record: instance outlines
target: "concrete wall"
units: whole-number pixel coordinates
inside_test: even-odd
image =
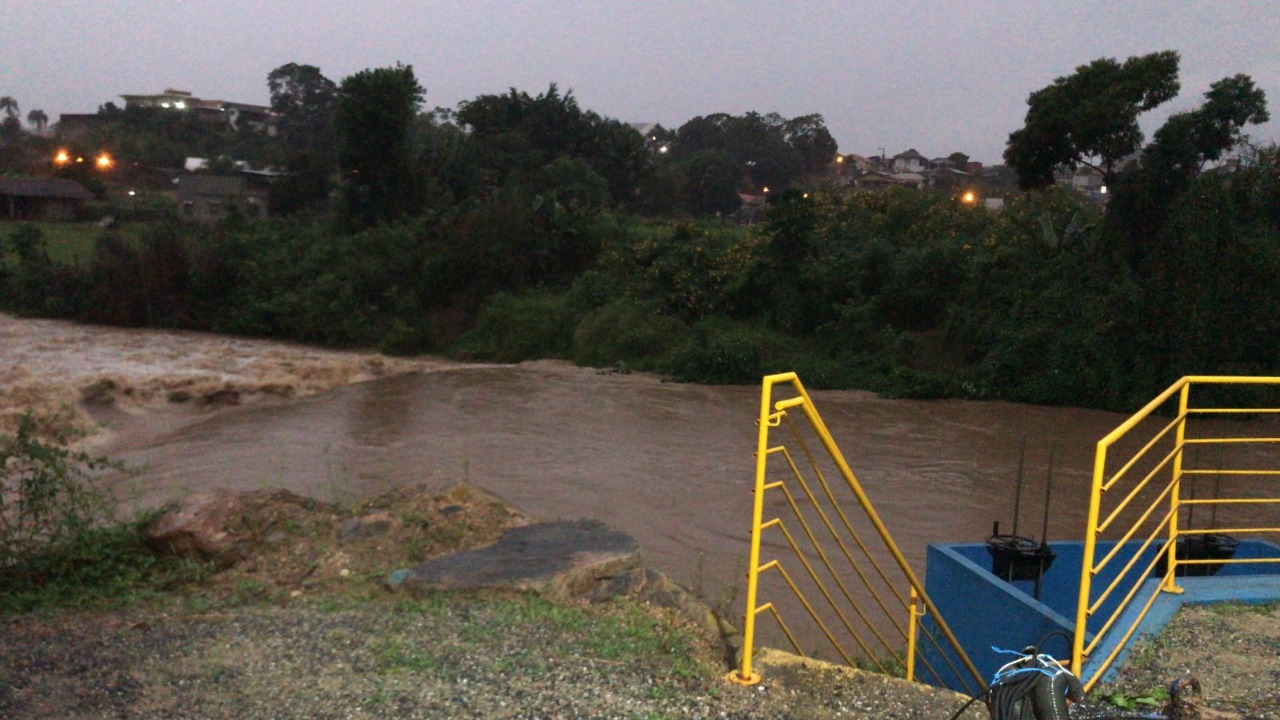
[[[992,574],[992,560],[984,542],[956,544],[929,544],[927,552],[926,591],[985,681],[989,681],[999,667],[1015,658],[997,650],[1021,650],[1057,633],[1073,636],[1083,552],[1083,543],[1052,543],[1056,558],[1042,578],[1040,600],[1033,598],[1034,582],[1027,580],[1008,582]],[[1280,563],[1226,565],[1213,578],[1194,578],[1226,588],[1213,597],[1231,598],[1231,587],[1240,586],[1242,601],[1254,601],[1242,582],[1232,580],[1246,576],[1280,576]],[[1142,553],[1122,584],[1115,589],[1090,620],[1088,639],[1116,611],[1139,571],[1150,562],[1158,548],[1154,544]],[[947,659],[927,642],[921,642],[921,655],[937,668],[940,681],[922,669],[919,679],[963,692],[969,692],[949,670]],[[1111,583],[1138,550],[1139,543],[1133,542],[1121,549],[1107,567],[1092,579],[1093,598]],[[1234,558],[1280,558],[1280,545],[1258,540],[1243,540],[1239,544]],[[1061,659],[1070,658],[1070,641],[1062,637],[1053,637],[1039,649]],[[1099,542],[1095,550],[1095,563],[1117,546],[1114,542]],[[1141,591],[1130,606],[1146,598]]]

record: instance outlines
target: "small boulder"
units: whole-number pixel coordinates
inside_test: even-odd
[[[389,512],[384,510],[377,510],[358,517],[346,519],[340,525],[338,529],[338,541],[344,544],[357,542],[386,534],[392,530],[401,527],[401,522]]]
[[[244,506],[241,496],[225,489],[213,492],[188,495],[169,503],[143,529],[145,539],[157,551],[191,559],[213,562],[222,567],[228,567],[240,559],[238,544],[245,538],[235,531],[244,513]]]

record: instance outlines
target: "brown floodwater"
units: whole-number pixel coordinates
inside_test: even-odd
[[[759,388],[667,383],[645,374],[620,375],[545,360],[512,366],[441,366],[342,387],[298,400],[204,410],[182,405],[128,413],[106,405],[90,408],[113,436],[102,450],[146,469],[124,492],[147,506],[181,492],[218,486],[244,489],[282,487],[335,501],[368,496],[402,483],[450,484],[463,481],[494,493],[540,519],[596,517],[635,535],[653,566],[686,583],[710,589],[740,581],[749,535]],[[998,519],[1010,530],[1023,437],[1026,445],[1020,534],[1040,534],[1044,467],[1053,444],[1055,486],[1049,536],[1078,536],[1083,522],[1093,443],[1124,418],[1110,413],[1000,403],[888,401],[865,391],[812,392],[814,401],[851,466],[907,557],[920,563],[928,541],[981,541]]]
[[[92,447],[145,468],[139,477],[119,483],[126,501],[153,506],[178,493],[221,487],[244,489],[282,487],[333,501],[367,497],[404,482],[448,486],[462,481],[491,492],[541,519],[596,517],[630,533],[640,541],[650,565],[711,596],[742,586],[749,542],[759,388],[668,383],[648,374],[619,374],[546,361],[507,365],[464,364],[435,359],[405,361],[196,334],[96,328],[0,316],[9,405],[50,394],[100,425]],[[920,572],[927,542],[982,541],[996,520],[1010,533],[1019,478],[1023,477],[1019,534],[1040,536],[1046,477],[1052,472],[1053,491],[1048,538],[1077,540],[1082,536],[1095,443],[1126,417],[1108,412],[996,402],[888,400],[862,391],[813,391],[812,398],[841,450],[900,547]]]

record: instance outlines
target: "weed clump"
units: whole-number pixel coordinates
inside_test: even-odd
[[[44,606],[79,607],[127,603],[146,593],[198,576],[203,569],[190,562],[157,558],[145,544],[141,528],[150,517],[143,515],[123,519],[118,516],[113,497],[102,488],[101,479],[108,471],[121,469],[121,463],[68,448],[65,432],[42,440],[33,413],[29,411],[21,417],[14,435],[0,435],[0,588],[0,613],[24,612]]]

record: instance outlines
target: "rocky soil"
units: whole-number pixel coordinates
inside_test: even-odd
[[[1128,701],[1154,699],[1156,708],[1164,707],[1166,691],[1174,681],[1194,682],[1200,691],[1187,693],[1206,719],[1215,717],[1280,718],[1280,604],[1250,606],[1242,605],[1184,606],[1159,635],[1137,641],[1114,681],[1097,686],[1091,695],[1100,698],[1117,695]]]
[[[150,526],[155,543],[169,551],[198,555],[222,568],[199,587],[179,589],[164,601],[116,611],[52,611],[0,618],[0,718],[30,718],[831,718],[946,718],[963,705],[964,697],[880,675],[823,666],[780,653],[762,652],[756,662],[766,679],[749,687],[727,682],[731,654],[724,626],[694,597],[643,566],[618,565],[619,557],[641,559],[626,543],[616,551],[573,553],[590,567],[607,568],[612,576],[553,585],[520,579],[483,588],[455,572],[458,589],[408,583],[391,590],[393,571],[492,544],[507,531],[534,527],[533,520],[493,497],[460,485],[438,496],[408,487],[346,509],[275,490],[186,498]]]

